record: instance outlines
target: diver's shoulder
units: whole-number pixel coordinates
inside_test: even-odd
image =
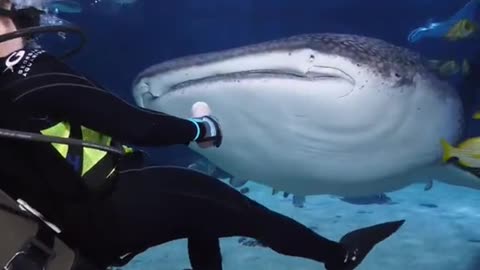
[[[53,56],[48,53],[44,50],[39,48],[21,48],[23,49],[19,49],[12,52],[6,56],[0,59],[3,62],[13,64],[21,64],[21,63],[29,60],[32,61],[36,59],[40,56],[45,57],[54,58]]]
[[[55,56],[43,49],[39,48],[24,48],[13,52],[4,58],[0,58],[0,71],[2,76],[27,77],[38,74],[55,72],[68,73],[75,73],[64,63]]]
[[[26,77],[30,73],[33,68],[34,64],[42,60],[49,59],[53,56],[48,55],[45,50],[34,48],[22,48],[11,53],[5,57],[0,59],[0,64],[2,68],[2,76],[10,73]]]

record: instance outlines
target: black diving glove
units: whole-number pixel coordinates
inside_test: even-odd
[[[345,248],[346,252],[342,258],[337,258],[331,261],[325,262],[325,268],[328,270],[353,270],[359,265],[374,247],[374,246],[387,238],[399,229],[406,220],[398,220],[400,221],[389,222],[359,229],[351,232],[343,236],[340,241],[340,244]]]
[[[192,118],[192,120],[198,123],[204,131],[202,136],[196,140],[194,140],[198,143],[207,142],[212,142],[214,146],[218,148],[221,145],[222,141],[222,134],[220,126],[215,118],[211,116],[202,116],[204,117],[196,118]]]

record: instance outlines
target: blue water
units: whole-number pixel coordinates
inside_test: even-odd
[[[415,50],[430,58],[443,59],[460,59],[467,58],[473,63],[480,64],[480,44],[478,38],[453,43],[438,39],[424,40],[415,44],[408,43],[407,36],[412,29],[425,24],[430,19],[441,20],[449,17],[467,2],[462,0],[410,0],[406,1],[338,0],[325,1],[321,0],[177,0],[171,1],[145,0],[119,6],[106,0],[100,5],[85,5],[82,14],[66,14],[61,17],[84,28],[90,41],[83,51],[68,61],[77,69],[96,80],[133,104],[131,85],[135,76],[146,67],[165,60],[186,55],[214,51],[303,33],[330,32],[358,34],[383,39],[394,44]],[[358,269],[369,270],[405,269],[414,270],[480,270],[480,197],[477,191],[435,183],[431,191],[424,191],[423,185],[415,185],[388,195],[394,203],[384,204],[352,204],[331,196],[309,196],[303,208],[294,207],[290,198],[284,198],[279,194],[271,196],[271,189],[249,182],[250,191],[247,195],[273,209],[288,215],[309,226],[328,237],[336,239],[345,232],[364,225],[405,217],[410,221],[386,243],[376,249]],[[297,270],[324,269],[318,263],[302,259],[282,256],[264,248],[244,246],[238,243],[238,238],[221,240],[225,269]],[[185,241],[177,241],[150,250],[134,259],[125,269],[157,269],[180,270],[189,267]],[[150,149],[156,163],[167,164],[188,165],[198,157],[184,147],[175,146],[162,149]],[[451,82],[458,86],[468,111],[479,107],[477,89],[465,87],[461,78]],[[471,123],[467,131],[467,136],[479,136],[480,129]]]

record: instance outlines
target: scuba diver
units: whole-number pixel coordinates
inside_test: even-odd
[[[0,126],[0,146],[1,150],[0,187],[12,200],[0,200],[0,218],[7,220],[16,216],[38,221],[38,227],[12,226],[8,229],[14,237],[1,236],[0,259],[7,270],[35,270],[100,269],[127,264],[133,257],[151,247],[179,239],[187,238],[190,263],[193,270],[222,270],[222,262],[219,238],[237,236],[254,238],[278,253],[310,259],[323,263],[328,270],[352,270],[359,265],[376,244],[386,239],[400,228],[404,220],[393,221],[362,228],[346,234],[337,242],[325,238],[295,220],[270,210],[217,179],[193,170],[177,167],[145,167],[142,153],[126,145],[157,147],[179,144],[197,143],[204,147],[221,147],[222,137],[220,124],[205,111],[186,119],[134,107],[113,95],[91,80],[77,73],[58,58],[41,49],[30,46],[34,34],[50,32],[78,32],[71,26],[41,25],[41,18],[45,15],[41,6],[27,6],[18,1],[0,0],[2,6],[0,10]],[[23,233],[33,235],[26,244],[16,243]],[[18,248],[13,255],[11,246]],[[11,255],[1,253],[8,249]],[[59,240],[66,244],[58,247]],[[72,251],[66,256],[65,249]]]

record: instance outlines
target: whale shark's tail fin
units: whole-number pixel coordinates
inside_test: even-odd
[[[341,238],[340,243],[348,250],[348,254],[343,262],[338,262],[326,263],[325,266],[327,270],[353,270],[359,265],[374,247],[374,246],[387,238],[397,231],[403,224],[406,220],[401,220],[379,224],[372,226],[359,229],[348,233]]]

